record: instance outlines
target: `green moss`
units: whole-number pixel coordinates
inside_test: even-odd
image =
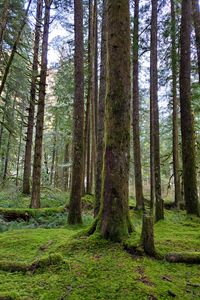
[[[26,229],[0,233],[0,261],[8,261],[12,264],[30,265],[34,262],[40,262],[40,267],[26,272],[10,272],[0,270],[0,300],[3,294],[5,299],[36,300],[44,299],[48,300],[63,299],[76,300],[80,299],[89,300],[101,299],[122,300],[170,299],[174,298],[188,300],[200,298],[200,270],[198,265],[174,264],[145,257],[133,256],[124,250],[124,245],[110,242],[103,239],[96,233],[89,237],[83,234],[84,226],[66,226],[65,228],[49,229]],[[172,212],[166,212],[166,219],[155,224],[155,239],[157,251],[163,255],[173,251],[182,252],[197,252],[200,248],[199,234],[200,230],[200,219],[193,217],[187,217],[184,213]],[[141,216],[132,210],[131,215],[135,230],[125,244],[137,246],[140,242]],[[87,225],[91,223],[91,218],[88,217]],[[51,256],[51,263],[48,262]]]

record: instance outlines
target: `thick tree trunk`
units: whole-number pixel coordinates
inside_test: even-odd
[[[132,229],[129,216],[128,196],[129,176],[130,140],[130,31],[129,8],[129,0],[107,0],[107,25],[108,30],[107,49],[108,53],[107,66],[107,93],[105,111],[105,130],[106,134],[105,139],[105,148],[102,186],[102,200],[100,213],[98,219],[97,229],[104,238],[115,241],[119,241],[128,236]]]
[[[134,162],[135,180],[136,202],[136,208],[140,210],[141,209],[143,208],[144,204],[143,190],[142,179],[141,153],[140,141],[140,137],[139,114],[140,105],[139,100],[139,65],[138,56],[139,44],[138,46],[139,40],[139,0],[135,0],[134,3],[135,3],[134,14],[134,20],[133,43],[133,142]]]
[[[157,0],[152,0],[152,6],[151,39],[151,44],[150,67],[150,91],[151,113],[151,155],[153,155],[151,168],[152,170],[152,176],[155,178],[152,178],[152,184],[155,180],[155,198],[156,202],[155,209],[155,214],[156,222],[164,218],[164,212],[163,201],[161,195],[161,187],[160,164],[160,148],[159,125],[159,121],[158,98],[158,85],[157,62]]]
[[[181,35],[181,46],[180,69],[180,94],[181,116],[182,149],[183,168],[184,188],[184,193],[185,197],[186,209],[188,214],[199,214],[198,200],[197,187],[196,166],[195,155],[195,145],[194,126],[194,122],[192,113],[191,102],[191,77],[190,79],[191,71],[190,42],[191,42],[191,0],[183,0],[182,3]]]
[[[38,108],[36,124],[35,148],[34,154],[33,173],[33,181],[32,190],[31,205],[30,203],[31,208],[40,208],[40,196],[41,174],[42,151],[43,131],[44,119],[45,97],[46,87],[47,65],[48,39],[49,35],[50,13],[50,9],[52,0],[45,0],[45,7],[44,26],[42,46],[42,51],[41,68],[39,88],[39,93]]]
[[[102,29],[101,44],[101,54],[100,77],[100,81],[99,100],[98,107],[97,130],[97,164],[96,173],[95,196],[95,205],[94,214],[95,218],[98,214],[100,209],[101,198],[102,180],[103,161],[104,139],[104,116],[105,108],[106,86],[106,21],[107,23],[106,16],[106,1],[108,0],[104,0],[103,3]]]
[[[198,61],[198,66],[199,82],[200,84],[200,10],[199,1],[197,0],[192,0],[192,4],[193,16],[195,32],[196,40],[197,55]]]
[[[21,25],[15,41],[12,48],[11,53],[8,60],[4,73],[2,77],[1,85],[0,86],[0,97],[2,93],[8,76],[10,69],[11,66],[14,58],[15,52],[16,54],[17,47],[20,41],[21,35],[25,26],[27,21],[27,17],[32,0],[29,0],[27,8],[25,14],[24,18]]]
[[[32,75],[31,84],[30,97],[30,101],[28,113],[28,125],[26,137],[25,154],[24,163],[23,184],[23,193],[27,195],[30,194],[30,186],[31,166],[32,148],[33,136],[34,120],[35,110],[36,92],[36,88],[37,82],[36,84],[38,73],[38,65],[39,63],[38,58],[39,54],[40,36],[41,28],[42,16],[43,4],[43,0],[38,0],[37,3],[36,23],[35,28],[34,54],[33,55]]]
[[[5,31],[8,18],[9,6],[9,2],[8,0],[4,0],[3,6],[2,17],[0,23],[0,64],[1,64],[3,47],[3,41],[4,33]]]
[[[81,202],[83,182],[83,165],[84,151],[83,147],[84,127],[84,65],[83,58],[84,54],[83,37],[83,7],[82,0],[74,0],[74,11],[75,33],[75,55],[74,59],[75,63],[75,86],[74,109],[74,118],[73,153],[72,183],[69,208],[68,223],[71,224],[82,223],[81,210]]]
[[[171,50],[171,54],[172,76],[172,86],[173,108],[173,170],[174,174],[175,196],[175,204],[176,208],[179,208],[181,201],[182,197],[181,196],[181,187],[179,169],[179,144],[178,123],[178,110],[177,89],[177,53],[176,48],[177,50],[176,35],[176,18],[175,5],[174,0],[171,0],[171,39],[172,45]]]

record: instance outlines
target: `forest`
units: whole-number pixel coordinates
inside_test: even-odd
[[[0,0],[0,300],[97,300],[119,300],[200,299],[200,207],[199,203],[200,189],[200,0],[10,0]]]

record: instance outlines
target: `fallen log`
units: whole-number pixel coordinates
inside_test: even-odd
[[[177,252],[173,253],[170,253],[165,256],[165,258],[168,262],[177,263],[195,264],[200,264],[200,252],[181,252],[179,253]]]

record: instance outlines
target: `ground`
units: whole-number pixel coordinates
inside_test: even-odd
[[[132,299],[200,299],[200,265],[192,265],[169,263],[164,260],[157,260],[142,256],[133,256],[124,249],[124,244],[113,243],[106,241],[95,235],[89,237],[85,235],[86,230],[93,221],[91,207],[92,197],[88,196],[84,200],[85,205],[84,214],[84,226],[67,226],[67,212],[61,212],[39,214],[28,221],[16,221],[8,222],[2,218],[0,224],[0,299],[16,299],[25,300],[35,299],[57,300],[66,299],[73,300],[114,299],[118,300]],[[179,252],[186,251],[195,252],[200,251],[200,220],[195,217],[187,217],[184,212],[166,211],[166,219],[155,224],[155,240],[157,252],[162,255],[175,251]],[[17,194],[11,197],[4,190],[0,194],[0,207],[27,207],[29,199]],[[59,192],[44,191],[43,202],[47,206],[55,207],[64,205],[68,196]],[[131,216],[135,230],[126,244],[138,244],[141,228],[141,215],[131,210]],[[21,267],[21,271],[16,272],[15,268]],[[48,257],[48,263],[45,262]]]

